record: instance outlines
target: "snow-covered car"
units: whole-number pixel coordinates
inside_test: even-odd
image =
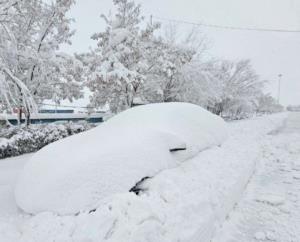
[[[227,137],[226,124],[221,118],[196,105],[184,103],[164,103],[162,104],[152,104],[136,107],[120,113],[101,125],[89,131],[52,143],[36,153],[26,165],[18,180],[15,190],[16,201],[19,207],[25,211],[33,214],[45,211],[51,211],[60,214],[75,214],[81,211],[95,210],[102,200],[113,194],[129,192],[138,183],[146,177],[152,177],[164,170],[172,168],[193,157],[203,150],[222,144]]]

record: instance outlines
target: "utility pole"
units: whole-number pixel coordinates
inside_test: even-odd
[[[278,96],[277,99],[279,105],[280,103],[280,99],[281,85],[282,74],[279,74],[278,77]]]

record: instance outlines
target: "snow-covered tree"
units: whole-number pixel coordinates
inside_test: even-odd
[[[247,113],[253,112],[253,103],[256,99],[258,94],[260,93],[263,86],[263,83],[253,69],[249,60],[242,60],[237,62],[229,61],[220,61],[215,63],[211,69],[214,80],[213,84],[210,86],[215,90],[215,94],[208,100],[208,109],[212,111],[217,114],[221,115],[241,117]]]
[[[5,97],[5,102],[17,107],[21,110],[25,110],[28,119],[33,110],[33,101],[39,103],[46,99],[52,99],[56,101],[67,98],[71,100],[81,96],[79,83],[81,80],[82,67],[81,63],[72,56],[59,52],[60,45],[70,43],[70,37],[75,33],[70,28],[71,19],[66,16],[67,12],[74,3],[74,0],[56,0],[50,4],[46,4],[40,0],[19,0],[10,5],[10,9],[7,13],[6,21],[3,21],[0,26],[0,63],[1,79],[2,86],[7,86],[2,91],[2,96]]]
[[[284,108],[276,101],[274,97],[273,97],[268,93],[266,94],[262,93],[258,96],[256,104],[256,112],[258,113],[262,113],[266,114],[279,112],[283,111]]]
[[[98,48],[91,53],[92,59],[90,63],[89,87],[93,92],[92,103],[96,106],[103,106],[107,103],[113,112],[117,112],[128,108],[133,105],[133,101],[145,79],[145,74],[149,68],[145,56],[147,46],[147,42],[153,37],[153,31],[149,29],[141,30],[139,25],[144,20],[140,12],[142,6],[136,5],[133,1],[127,0],[113,0],[117,10],[115,16],[102,16],[107,25],[106,31],[92,35],[92,39],[97,40]]]
[[[15,5],[16,7],[17,2],[21,0],[0,0],[0,22],[5,22],[9,20],[11,8],[12,10]]]
[[[241,118],[250,115],[255,112],[257,100],[259,96],[262,92],[263,82],[259,80],[258,76],[255,72],[248,60],[235,61],[211,61],[205,62],[196,58],[183,68],[182,77],[183,82],[179,94],[180,101],[182,101],[194,103],[204,107],[216,114],[229,117],[230,118]]]
[[[174,45],[169,44],[163,40],[161,40],[156,42],[155,48],[151,48],[151,53],[147,56],[153,61],[153,67],[151,72],[149,72],[147,78],[148,78],[145,89],[145,98],[151,102],[165,102],[178,101],[178,95],[180,90],[182,86],[182,69],[185,64],[191,61],[194,54],[194,52],[189,49],[182,46]]]
[[[18,0],[8,0],[6,1],[1,1],[0,4],[0,102],[2,111],[5,110],[10,109],[14,106],[19,106],[21,105],[32,111],[36,110],[36,105],[32,95],[29,90],[23,82],[15,75],[9,65],[15,65],[17,60],[13,60],[13,54],[14,56],[16,46],[12,45],[16,43],[15,37],[11,31],[10,27],[15,24],[15,18],[20,12],[17,8],[20,1]]]
[[[213,62],[204,61],[200,58],[194,58],[193,60],[182,68],[182,72],[181,77],[182,83],[178,95],[180,101],[188,102],[196,104],[201,106],[207,108],[209,101],[214,97],[219,95],[219,90],[215,86],[215,79],[212,70]]]
[[[153,42],[153,46],[147,55],[151,64],[152,68],[151,72],[147,75],[147,81],[145,84],[145,96],[148,101],[153,102],[187,101],[186,97],[188,85],[187,81],[185,77],[190,74],[186,67],[191,66],[190,64],[195,59],[199,60],[206,49],[206,42],[202,34],[200,35],[199,29],[193,28],[189,31],[185,31],[183,36],[180,32],[179,26],[176,24],[171,24],[164,27],[164,34]]]

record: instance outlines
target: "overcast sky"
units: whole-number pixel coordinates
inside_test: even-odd
[[[285,33],[263,32],[232,30],[226,30],[203,27],[200,29],[209,41],[210,49],[207,51],[210,56],[218,58],[233,59],[247,58],[251,59],[254,67],[262,79],[271,80],[268,89],[275,96],[277,96],[278,78],[278,74],[283,74],[281,94],[281,101],[284,105],[291,104],[300,104],[300,33]],[[152,13],[155,16],[194,22],[241,27],[279,29],[296,30],[300,30],[300,0],[189,0],[138,0],[142,5],[142,12],[148,19]],[[105,24],[100,18],[101,13],[107,13],[113,9],[112,0],[77,0],[76,4],[72,9],[70,13],[71,17],[75,18],[76,22],[73,26],[77,31],[72,40],[74,45],[63,48],[69,52],[78,52],[87,51],[90,46],[95,46],[95,42],[89,38],[94,33],[104,30]],[[186,29],[191,28],[187,24]]]

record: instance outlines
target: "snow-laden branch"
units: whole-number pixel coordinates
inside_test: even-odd
[[[20,97],[22,98],[23,105],[27,111],[31,112],[29,113],[34,113],[38,111],[37,105],[33,97],[28,89],[24,83],[11,72],[8,68],[4,67],[3,66],[0,70],[8,77],[10,82],[15,86],[18,88]],[[16,101],[13,99],[7,97],[13,97],[10,92],[8,88],[3,89],[5,90],[0,90],[0,92],[5,98],[5,100],[9,106],[11,105],[11,101],[9,100],[13,100],[14,104]],[[5,77],[0,78],[0,82],[5,82]]]

